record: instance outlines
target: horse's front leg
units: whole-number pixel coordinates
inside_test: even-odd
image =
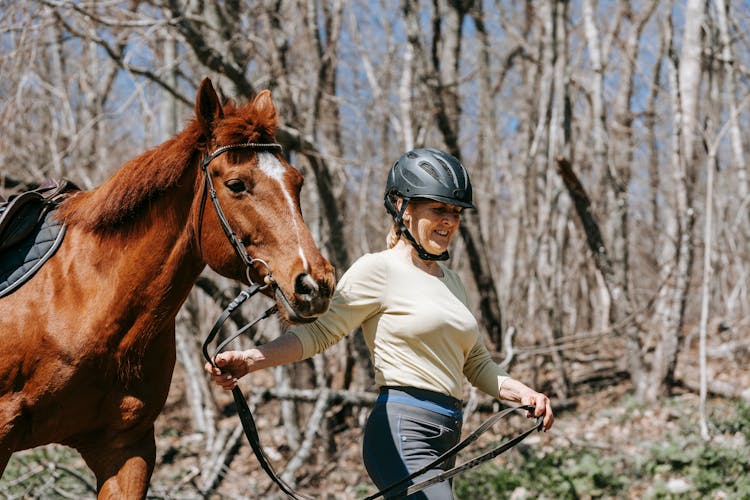
[[[155,462],[156,452],[153,425],[143,436],[131,443],[121,443],[117,438],[104,440],[98,443],[90,443],[83,449],[79,449],[81,455],[95,475],[97,480],[98,499],[145,499]]]
[[[1,479],[12,453],[10,450],[6,449],[0,449],[0,477]]]
[[[29,424],[28,419],[23,418],[21,398],[13,398],[12,395],[0,396],[0,479],[2,477],[10,458],[14,452],[24,448],[21,436],[29,433]]]

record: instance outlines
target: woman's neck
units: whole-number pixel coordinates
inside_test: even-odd
[[[402,239],[391,249],[402,259],[409,262],[420,270],[437,277],[443,277],[443,270],[436,261],[429,261],[421,259],[416,249],[410,244],[403,239]]]

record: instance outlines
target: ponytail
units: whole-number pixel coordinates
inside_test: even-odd
[[[391,227],[386,238],[387,249],[391,249],[397,244],[401,237],[401,232],[398,225],[394,222]]]

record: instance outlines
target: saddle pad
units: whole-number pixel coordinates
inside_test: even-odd
[[[39,268],[55,253],[62,241],[65,233],[65,226],[54,218],[52,210],[46,214],[44,219],[30,235],[17,245],[0,253],[0,297],[10,294],[30,279]]]

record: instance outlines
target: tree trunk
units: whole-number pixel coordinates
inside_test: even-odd
[[[657,344],[653,356],[653,365],[646,384],[636,388],[637,395],[644,401],[655,402],[667,392],[673,383],[677,356],[683,338],[682,327],[684,323],[685,306],[689,289],[694,251],[692,243],[694,217],[691,190],[696,168],[695,149],[695,140],[698,133],[698,99],[701,81],[701,27],[704,3],[699,0],[689,0],[687,4],[681,54],[678,68],[673,69],[672,86],[674,109],[680,111],[675,113],[675,129],[673,162],[671,166],[674,183],[674,196],[676,212],[666,228],[667,236],[664,247],[667,251],[662,260],[662,269],[666,270],[662,277],[663,286],[657,299]]]
[[[419,2],[412,0],[404,1],[403,12],[409,41],[414,47],[415,58],[418,65],[426,69],[427,95],[434,104],[432,108],[447,151],[461,161],[462,157],[459,139],[459,124],[461,112],[458,90],[459,67],[462,37],[462,26],[468,12],[467,7],[460,2],[452,2],[451,6],[442,11],[437,1],[433,19],[434,34],[429,59],[421,43],[419,24]],[[467,210],[460,226],[460,234],[465,245],[470,267],[479,295],[479,301],[482,323],[487,331],[490,341],[497,346],[501,346],[502,332],[502,319],[499,300],[485,240],[481,230],[481,214]]]

